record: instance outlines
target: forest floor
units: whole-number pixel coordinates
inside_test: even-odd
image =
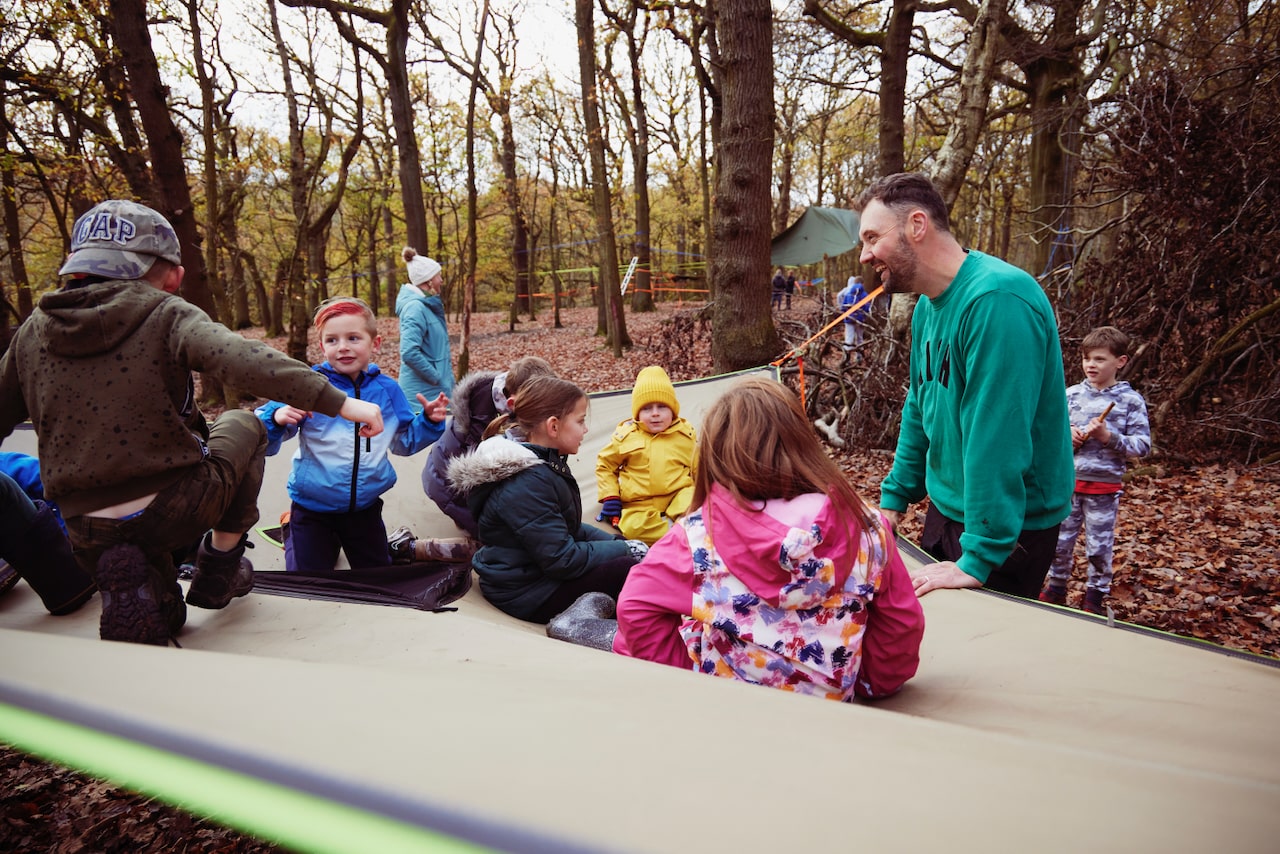
[[[1109,603],[1118,619],[1262,655],[1280,657],[1280,465],[1254,469],[1219,459],[1207,448],[1197,461],[1175,463],[1156,452],[1133,468],[1125,489],[1116,536],[1115,579]],[[0,747],[0,850],[64,852],[212,852],[244,854],[279,850],[265,843],[193,817],[157,801],[140,797]],[[655,361],[662,342],[664,321],[680,308],[666,304],[653,314],[627,314],[628,331],[635,345],[617,360],[597,336],[594,308],[562,310],[563,329],[554,329],[551,312],[520,322],[510,334],[506,313],[483,314],[472,320],[471,369],[500,370],[520,355],[536,354],[591,392],[629,387],[639,369]],[[891,450],[863,448],[835,454],[863,495],[873,502],[892,461]],[[387,372],[398,374],[398,329],[394,318],[379,321],[384,339],[377,361]],[[690,377],[710,372],[709,345],[704,341],[682,366]],[[1068,604],[1076,605],[1083,590],[1083,559],[1078,556]],[[924,513],[917,509],[902,526],[907,536],[917,536]],[[319,362],[319,351],[313,342],[309,357]],[[246,330],[245,335],[262,339],[262,330]],[[268,339],[283,350],[284,339]]]

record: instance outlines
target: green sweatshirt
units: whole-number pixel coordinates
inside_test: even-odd
[[[899,512],[927,496],[943,515],[964,525],[958,567],[982,582],[1011,555],[1021,530],[1046,530],[1069,515],[1074,473],[1060,341],[1051,305],[1037,282],[1026,273],[994,257],[972,250],[943,294],[918,301],[912,321],[911,371],[894,464],[881,489],[881,507]]]

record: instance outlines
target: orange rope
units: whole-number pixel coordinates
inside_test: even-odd
[[[802,355],[796,358],[799,371],[800,396],[803,407],[805,404],[806,398],[804,368],[804,360]]]
[[[771,366],[777,367],[793,357],[798,358],[802,350],[814,341],[821,337],[847,317],[871,302],[883,292],[883,286],[881,286],[853,305],[804,342],[771,363]]]

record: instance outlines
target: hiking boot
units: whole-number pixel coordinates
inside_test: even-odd
[[[97,565],[97,581],[102,597],[102,611],[100,621],[100,639],[166,646],[171,635],[168,621],[162,611],[161,603],[162,595],[146,556],[139,547],[130,544],[114,545],[102,553]]]
[[[552,618],[545,629],[548,637],[604,651],[611,652],[617,629],[615,599],[600,591],[582,594],[569,608]]]
[[[1039,601],[1057,605],[1065,605],[1066,601],[1066,588],[1057,586],[1052,584],[1045,587],[1039,595]]]
[[[159,586],[161,591],[159,600],[161,615],[169,631],[171,637],[176,636],[184,626],[187,618],[187,608],[182,588],[178,582],[175,572],[170,572],[168,580],[163,581]]]
[[[393,564],[406,564],[414,561],[413,545],[416,538],[407,527],[401,526],[394,530],[388,537],[388,545]]]
[[[1107,612],[1104,603],[1105,594],[1100,590],[1093,588],[1086,588],[1083,600],[1082,607],[1086,612],[1105,616]]]
[[[203,538],[197,551],[196,570],[186,596],[186,604],[207,609],[223,609],[235,598],[247,595],[253,588],[253,565],[244,555],[246,547],[252,547],[246,534],[241,536],[239,544],[231,550],[225,552],[214,549],[211,543],[211,532]]]

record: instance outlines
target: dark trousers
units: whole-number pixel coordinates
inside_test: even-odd
[[[617,600],[631,568],[639,561],[628,553],[593,567],[581,576],[563,583],[546,602],[537,609],[529,619],[533,622],[546,623],[573,604],[583,594],[591,592],[603,592]]]
[[[6,474],[0,471],[0,539],[0,557],[4,557],[7,544],[17,545],[26,536],[37,515],[37,508],[18,483]]]
[[[1021,532],[1012,554],[1001,566],[992,571],[984,586],[989,589],[1025,598],[1037,598],[1055,553],[1060,525],[1049,529],[1034,531],[1025,530]],[[939,560],[957,561],[962,552],[959,540],[964,530],[963,524],[945,517],[931,502],[927,511],[921,538],[921,548]]]
[[[171,553],[192,551],[209,529],[230,533],[244,533],[259,520],[257,501],[263,478],[267,441],[264,426],[252,412],[228,409],[211,425],[207,458],[160,492],[140,514],[124,520],[82,515],[65,520],[77,561],[91,575],[96,573],[98,558],[110,545],[135,544],[149,557],[152,566],[177,579]]]
[[[382,516],[383,501],[379,498],[367,508],[350,513],[326,513],[309,510],[296,503],[292,503],[285,549],[286,571],[326,571],[335,569],[340,550],[345,552],[351,568],[387,567],[392,563],[385,526]]]

